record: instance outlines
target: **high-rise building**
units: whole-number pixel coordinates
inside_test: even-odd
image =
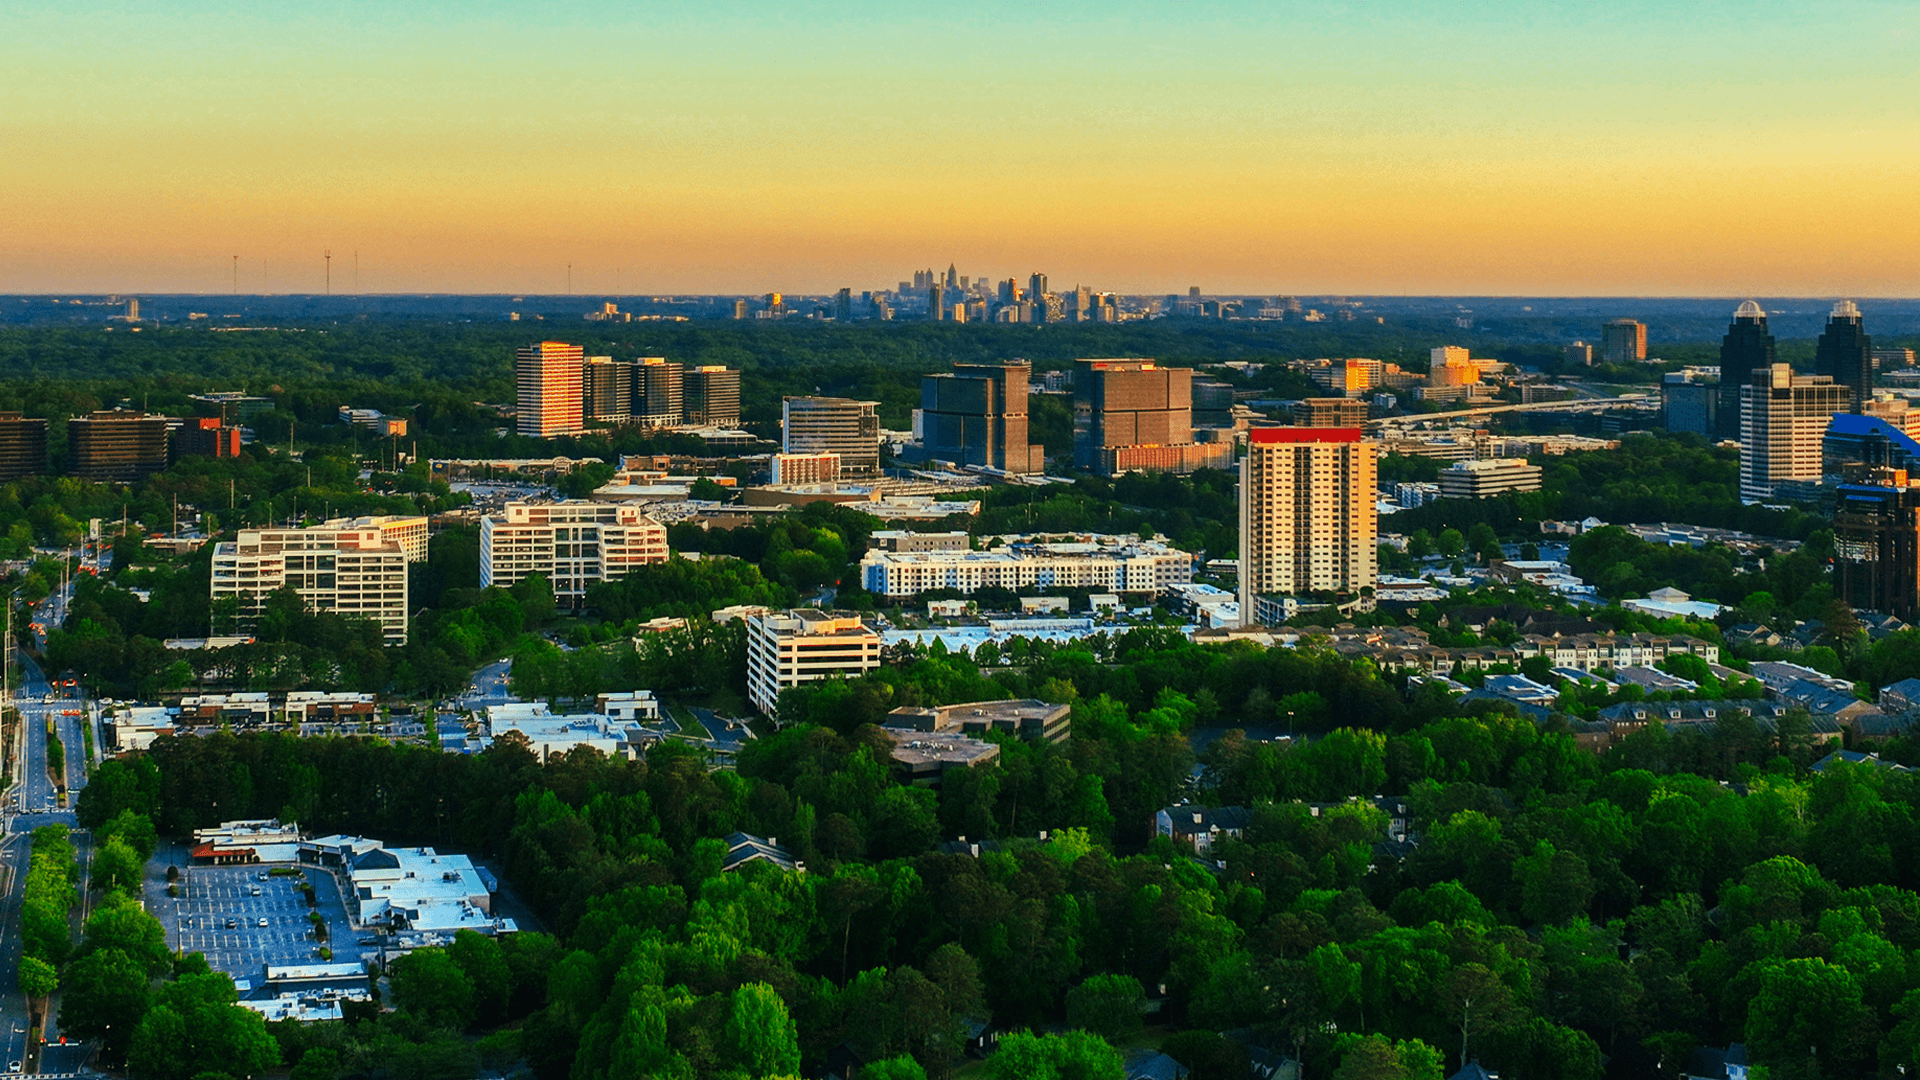
[[[956,291],[961,288],[960,279],[957,273],[957,266],[951,263],[945,277],[945,285],[948,290],[952,291]]]
[[[1047,276],[1039,272],[1035,272],[1030,275],[1028,286],[1028,299],[1036,303],[1049,292]]]
[[[168,417],[133,411],[109,410],[70,419],[67,428],[70,457],[69,475],[92,480],[132,481],[165,469],[169,459],[169,421]]]
[[[1592,366],[1594,362],[1595,352],[1593,347],[1583,341],[1578,341],[1563,348],[1564,363],[1575,366]]]
[[[1816,346],[1814,374],[1824,375],[1849,389],[1849,411],[1859,412],[1863,403],[1872,397],[1873,375],[1871,339],[1864,331],[1861,313],[1854,301],[1844,300],[1835,304]]]
[[[140,321],[140,301],[136,298],[130,298],[126,303],[126,321],[131,322],[136,322]]]
[[[662,427],[676,426],[685,422],[684,366],[661,357],[645,357],[635,360],[632,376],[633,405],[632,416],[645,426]]]
[[[1832,381],[1827,375],[1796,376],[1788,364],[1777,363],[1754,373],[1751,382],[1741,390],[1740,496],[1747,501],[1772,498],[1776,486],[1788,481],[1817,481],[1823,474],[1823,439],[1833,415],[1849,410],[1850,388]]]
[[[631,419],[633,402],[632,383],[634,364],[615,361],[611,356],[587,357],[583,370],[583,419],[620,423]]]
[[[840,471],[843,478],[871,478],[879,476],[879,452],[880,430],[876,410],[879,402],[841,398],[840,397],[788,397],[783,400],[783,452],[802,454],[830,452],[840,455]]]
[[[1866,469],[1858,482],[1839,485],[1833,520],[1833,572],[1835,592],[1851,606],[1881,612],[1909,622],[1920,619],[1920,487],[1910,486],[1907,471],[1884,468]]]
[[[750,316],[750,302],[744,298],[734,300],[732,307],[732,318],[736,320],[747,320]]]
[[[1606,364],[1627,364],[1645,361],[1647,353],[1647,341],[1646,326],[1636,320],[1623,318],[1608,321],[1602,328],[1602,358]]]
[[[1872,362],[1876,371],[1884,371],[1898,368],[1915,366],[1915,349],[1901,347],[1889,348],[1882,347],[1871,349]]]
[[[927,456],[964,465],[976,465],[1021,474],[1044,471],[1044,453],[1041,447],[1028,443],[1028,387],[1031,366],[1023,359],[994,363],[956,364],[954,373],[923,376],[921,401],[923,445]]]
[[[518,395],[518,433],[524,435],[547,438],[581,432],[584,426],[583,394],[584,354],[582,347],[558,342],[547,341],[522,347],[516,356],[516,379]]]
[[[481,549],[481,587],[508,587],[535,573],[545,575],[558,601],[575,606],[583,602],[589,585],[623,577],[642,565],[666,562],[669,555],[665,528],[633,506],[583,501],[537,504],[509,502],[500,513],[482,518]]]
[[[1739,305],[1721,345],[1717,413],[1714,430],[1723,439],[1739,439],[1741,422],[1740,403],[1743,388],[1750,384],[1755,372],[1770,369],[1777,361],[1775,340],[1769,332],[1765,310],[1755,300],[1746,300]],[[1670,419],[1669,430],[1675,430]]]
[[[1098,470],[1103,448],[1139,445],[1171,445],[1192,443],[1192,369],[1163,367],[1150,359],[1114,359],[1078,359],[1074,375],[1075,467]]]
[[[1722,429],[1720,396],[1727,386],[1723,382],[1702,380],[1696,371],[1669,372],[1664,376],[1661,389],[1663,424],[1670,433],[1698,433],[1711,439],[1738,438],[1738,412],[1736,395],[1732,433],[1727,435]]]
[[[0,482],[15,480],[25,476],[41,474],[47,472],[47,420],[43,418],[28,418],[17,412],[0,412]]]
[[[1239,569],[1240,611],[1243,625],[1253,625],[1256,598],[1266,594],[1353,593],[1378,583],[1377,463],[1375,447],[1358,428],[1267,428],[1250,430],[1248,450],[1240,469]]]
[[[234,630],[244,633],[254,629],[271,593],[290,585],[310,609],[376,622],[388,645],[405,645],[408,627],[408,550],[399,537],[388,533],[381,523],[362,524],[343,520],[312,528],[241,529],[234,542],[216,544],[211,570],[210,593],[218,617],[221,601],[231,598],[236,604]],[[425,520],[416,520],[424,540]]]
[[[947,288],[944,282],[936,281],[928,289],[928,321],[945,321],[949,315],[946,298],[947,294]]]
[[[720,365],[703,365],[684,372],[684,394],[685,422],[689,424],[728,427],[737,426],[740,416],[740,372]]]
[[[1192,384],[1192,422],[1195,429],[1231,429],[1236,425],[1232,413],[1235,400],[1232,384],[1215,381],[1195,379]]]
[[[998,300],[1001,305],[1010,305],[1015,303],[1021,298],[1019,286],[1017,280],[1012,277],[999,283],[998,288]]]

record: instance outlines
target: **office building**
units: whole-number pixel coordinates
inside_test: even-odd
[[[1844,300],[1835,304],[1816,346],[1814,374],[1830,377],[1833,382],[1847,387],[1849,391],[1848,411],[1860,412],[1862,404],[1873,396],[1873,372],[1871,339],[1864,331],[1861,314],[1854,301]]]
[[[617,423],[622,423],[631,419],[633,401],[632,380],[635,365],[616,361],[606,355],[586,358],[582,378],[584,419]]]
[[[173,436],[171,449],[175,459],[190,456],[232,458],[240,456],[242,446],[242,428],[224,425],[216,416],[188,419]]]
[[[1647,329],[1644,324],[1632,319],[1615,319],[1607,322],[1602,329],[1602,359],[1605,364],[1625,364],[1643,362],[1647,355]]]
[[[1754,373],[1770,369],[1777,361],[1775,340],[1768,330],[1766,312],[1755,300],[1746,300],[1739,305],[1721,345],[1719,378],[1714,432],[1722,439],[1740,438],[1740,401],[1742,389],[1751,383]]]
[[[684,366],[661,357],[646,357],[635,360],[632,371],[633,417],[637,422],[649,427],[668,427],[680,425],[685,419]]]
[[[584,353],[580,346],[548,341],[521,347],[516,356],[516,379],[518,398],[518,434],[545,438],[578,433],[584,429],[583,397]]]
[[[985,550],[869,550],[860,563],[861,582],[868,591],[892,598],[911,597],[930,590],[947,589],[969,594],[985,588],[1089,589],[1100,592],[1158,593],[1173,585],[1191,582],[1193,556],[1162,543],[1129,537],[1103,537],[1097,542],[1019,542]]]
[[[739,424],[741,408],[741,391],[740,372],[720,365],[702,365],[684,372],[684,395],[685,423],[691,425],[726,427],[735,427]]]
[[[881,635],[863,623],[859,614],[808,609],[755,614],[747,618],[749,699],[764,715],[775,716],[780,692],[802,684],[834,676],[855,676],[880,667]]]
[[[210,592],[217,625],[224,600],[236,604],[234,628],[214,627],[219,632],[253,633],[272,593],[290,585],[310,609],[352,619],[364,619],[377,624],[387,645],[404,645],[408,637],[408,554],[400,539],[378,524],[364,526],[347,522],[331,522],[314,528],[244,529],[233,542],[217,544],[213,556]]]
[[[750,302],[744,298],[740,298],[733,301],[732,308],[732,319],[737,320],[747,320],[750,316]]]
[[[1377,483],[1376,448],[1358,428],[1270,428],[1250,430],[1248,452],[1240,467],[1239,580],[1241,619],[1251,626],[1258,597],[1269,594],[1354,593],[1378,583],[1376,487]]]
[[[17,412],[0,412],[0,482],[15,480],[30,475],[44,474],[47,470],[47,420],[43,418],[28,418]]]
[[[1592,366],[1595,358],[1595,351],[1593,346],[1582,341],[1578,341],[1563,348],[1563,359],[1566,364],[1572,366]]]
[[[1885,371],[1898,368],[1915,366],[1915,350],[1910,348],[1892,348],[1879,347],[1869,350],[1875,371]]]
[[[1696,433],[1711,439],[1737,437],[1737,430],[1729,437],[1721,431],[1721,397],[1726,385],[1718,380],[1704,381],[1697,377],[1698,372],[1673,372],[1665,374],[1661,389],[1664,427],[1671,433]],[[1737,428],[1737,406],[1734,413]]]
[[[1363,425],[1368,417],[1368,403],[1364,400],[1340,397],[1336,398],[1310,398],[1293,402],[1289,410],[1295,427],[1354,427]]]
[[[1748,385],[1742,388],[1741,411],[1740,494],[1744,501],[1771,499],[1777,486],[1788,481],[1818,481],[1823,474],[1823,440],[1834,414],[1849,412],[1851,388],[1837,383],[1826,375],[1796,376],[1788,364],[1777,363],[1755,373]]]
[[[1447,498],[1483,498],[1514,492],[1536,491],[1541,489],[1543,469],[1522,459],[1493,458],[1489,459],[1458,461],[1439,471],[1438,480],[1441,496]]]
[[[1383,384],[1384,366],[1381,361],[1365,358],[1349,358],[1317,361],[1308,371],[1309,376],[1315,383],[1331,393],[1351,397],[1363,396],[1370,390]]]
[[[882,530],[870,534],[869,541],[874,549],[900,552],[963,551],[971,549],[970,535],[963,531],[952,531],[940,533],[923,533],[900,530]]]
[[[560,603],[577,606],[584,600],[588,587],[601,581],[621,578],[640,566],[665,562],[669,556],[665,529],[632,505],[577,501],[553,503],[506,503],[502,513],[482,518],[481,549],[481,587],[508,587],[535,573],[544,574]]]
[[[896,731],[929,733],[944,732],[975,736],[996,732],[1012,735],[1033,743],[1062,743],[1070,736],[1072,706],[1033,699],[1008,699],[933,706],[901,706],[889,711],[882,726]]]
[[[840,456],[831,452],[815,453],[778,453],[771,456],[771,483],[777,485],[835,484],[840,480]]]
[[[94,412],[85,417],[74,417],[68,421],[69,475],[84,479],[130,482],[165,469],[169,460],[169,421],[167,417],[134,411],[113,410]]]
[[[973,465],[1019,474],[1042,472],[1045,461],[1043,448],[1028,442],[1028,387],[1031,367],[1024,359],[999,362],[957,364],[953,373],[923,376],[921,399],[922,446],[927,457],[963,465]]]
[[[880,429],[876,411],[878,402],[828,397],[788,397],[783,400],[783,451],[790,454],[832,453],[839,455],[841,476],[846,479],[878,478]]]
[[[836,321],[849,322],[853,320],[853,308],[852,293],[850,288],[844,287],[837,291],[835,298],[834,315]]]
[[[1234,390],[1231,384],[1216,381],[1196,379],[1192,384],[1192,424],[1194,428],[1223,430],[1235,428],[1233,409],[1235,401]]]
[[[1903,469],[1867,469],[1866,482],[1840,485],[1833,518],[1833,571],[1835,592],[1853,607],[1884,613],[1909,622],[1920,619],[1920,489],[1909,485],[1909,474]]]
[[[928,288],[928,321],[944,321],[949,315],[947,301],[947,287],[944,282],[936,281]]]
[[[1231,452],[1224,443],[1194,444],[1192,414],[1192,370],[1180,368],[1166,368],[1149,359],[1083,359],[1077,362],[1075,374],[1075,466],[1109,476],[1135,471],[1189,472],[1202,467],[1223,467],[1231,462]]]
[[[200,415],[218,417],[223,423],[233,426],[243,426],[261,413],[274,408],[275,402],[273,398],[261,396],[248,396],[242,393],[229,391],[189,395]]]

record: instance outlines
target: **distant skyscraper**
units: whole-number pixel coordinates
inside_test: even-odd
[[[1044,471],[1044,453],[1041,447],[1028,443],[1028,386],[1031,366],[1023,359],[997,363],[957,364],[952,374],[923,376],[921,404],[923,447],[929,457],[965,465],[977,465],[1023,474]]]
[[[1862,404],[1872,396],[1873,378],[1871,339],[1864,331],[1861,313],[1853,301],[1844,300],[1835,304],[1823,332],[1818,339],[1815,358],[1815,375],[1824,375],[1849,389],[1849,409],[1860,413]]]
[[[879,475],[879,424],[876,411],[878,402],[826,397],[786,397],[783,402],[783,451],[796,454],[834,453],[840,455],[840,476],[848,478],[871,478]]]
[[[140,321],[140,301],[136,298],[131,298],[127,301],[126,314],[126,320],[129,322],[135,322]]]
[[[853,306],[851,289],[843,287],[836,293],[835,308],[835,317],[838,322],[850,322],[853,318]]]
[[[998,290],[999,302],[1003,305],[1009,305],[1015,303],[1019,298],[1019,291],[1016,279],[1010,278],[999,283]]]
[[[1608,364],[1627,364],[1645,361],[1647,353],[1646,325],[1632,319],[1614,319],[1603,325],[1602,350],[1603,361]]]
[[[1824,473],[1823,440],[1834,415],[1848,410],[1850,388],[1835,382],[1826,375],[1796,376],[1788,364],[1778,363],[1755,372],[1749,384],[1742,388],[1741,407],[1740,496],[1747,501],[1771,498],[1778,484],[1798,480],[1818,480]]]
[[[950,314],[947,308],[947,289],[944,283],[936,281],[928,289],[928,321],[945,321]]]
[[[581,346],[549,341],[522,347],[516,356],[516,378],[518,401],[517,429],[520,434],[544,438],[580,432],[583,428],[583,392],[584,354]]]
[[[1039,272],[1035,272],[1030,275],[1028,289],[1028,299],[1037,304],[1048,292],[1047,276]]]
[[[704,365],[684,372],[684,399],[685,417],[688,424],[730,427],[738,425],[740,414],[740,372],[717,365]]]
[[[1593,347],[1583,341],[1578,341],[1564,348],[1563,353],[1565,364],[1576,366],[1591,366],[1594,361],[1595,353]]]
[[[732,317],[736,320],[747,320],[750,316],[750,305],[748,300],[742,298],[736,299],[733,303],[733,313]]]
[[[1722,342],[1720,353],[1720,375],[1715,431],[1719,438],[1740,439],[1741,419],[1740,402],[1743,388],[1750,384],[1755,372],[1769,369],[1777,362],[1775,340],[1768,331],[1766,312],[1756,301],[1748,300],[1740,304]]]
[[[1249,432],[1248,451],[1240,470],[1239,588],[1242,625],[1255,625],[1257,599],[1264,595],[1298,595],[1311,592],[1356,592],[1378,584],[1376,485],[1376,448],[1358,428],[1256,428]]]
[[[960,282],[957,273],[957,267],[951,263],[945,277],[945,284],[947,289],[951,291],[960,289]]]

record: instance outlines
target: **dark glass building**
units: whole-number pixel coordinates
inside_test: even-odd
[[[1834,382],[1849,387],[1851,412],[1861,413],[1863,404],[1872,398],[1873,372],[1870,337],[1864,331],[1860,311],[1851,299],[1835,303],[1825,329],[1818,340],[1815,361],[1815,374],[1830,376]]]
[[[1751,382],[1754,372],[1767,370],[1777,361],[1775,340],[1768,331],[1765,311],[1756,301],[1746,300],[1739,307],[1721,344],[1717,415],[1714,419],[1716,435],[1721,439],[1740,439],[1740,389]]]

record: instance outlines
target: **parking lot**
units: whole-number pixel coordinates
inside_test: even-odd
[[[152,906],[169,932],[169,943],[178,950],[203,953],[212,968],[259,985],[268,966],[318,962],[321,946],[331,948],[333,963],[358,962],[363,951],[347,919],[335,878],[319,869],[302,867],[293,875],[271,875],[266,865],[184,867],[180,883],[185,895],[169,901],[162,890]],[[318,941],[308,914],[318,909],[329,929],[328,941]],[[306,881],[314,885],[319,908],[309,908],[300,887]]]

